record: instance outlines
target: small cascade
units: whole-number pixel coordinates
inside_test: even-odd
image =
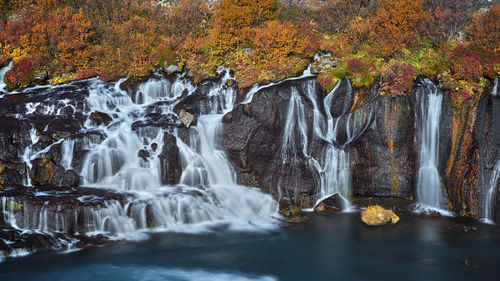
[[[28,171],[30,171],[32,167],[33,153],[32,147],[38,142],[39,137],[38,137],[36,129],[33,126],[30,130],[30,136],[31,144],[26,147],[22,156],[22,158],[26,166],[25,180],[24,185],[29,186],[31,186],[31,179],[30,179]]]
[[[309,168],[315,176],[318,193],[318,203],[324,198],[337,193],[345,200],[344,209],[348,208],[351,191],[351,176],[349,164],[349,154],[346,149],[348,145],[360,137],[363,133],[372,123],[375,110],[372,102],[378,94],[378,89],[357,112],[349,113],[351,104],[345,105],[342,114],[338,117],[334,118],[330,112],[333,100],[339,95],[351,95],[352,91],[347,93],[340,89],[341,83],[347,83],[347,87],[351,89],[348,78],[341,80],[331,92],[319,103],[316,90],[316,80],[308,80],[302,89],[292,88],[282,143],[282,175],[285,168],[290,169],[290,167],[299,178],[302,172],[298,166],[301,156],[306,159]],[[305,108],[308,101],[313,105],[312,122],[306,115]],[[295,186],[293,197],[298,198],[299,186]],[[280,184],[278,191],[280,197],[289,195],[284,194]],[[326,115],[321,112],[326,112]]]
[[[417,127],[418,132],[419,154],[417,189],[417,194],[418,204],[425,209],[441,210],[442,206],[441,192],[441,183],[439,173],[437,168],[439,151],[439,128],[441,111],[443,95],[437,86],[433,82],[428,79],[424,79],[416,92],[416,97],[418,101],[417,118],[418,122]]]
[[[493,218],[493,214],[494,210],[493,210],[495,202],[497,191],[498,182],[500,178],[500,159],[496,164],[493,171],[491,176],[487,195],[485,200],[484,211],[484,221],[488,223],[494,223]]]
[[[235,174],[225,154],[220,147],[223,114],[232,110],[236,99],[236,90],[226,85],[231,76],[228,69],[218,68],[220,78],[195,85],[182,73],[169,80],[159,74],[155,74],[147,81],[128,91],[120,89],[125,78],[111,85],[96,79],[90,79],[82,83],[86,97],[76,100],[68,100],[60,98],[47,100],[40,98],[26,104],[26,114],[45,114],[54,118],[63,113],[63,108],[75,111],[81,111],[83,128],[77,133],[57,140],[36,151],[34,147],[40,137],[33,126],[30,132],[31,144],[25,148],[22,158],[30,170],[33,160],[40,157],[49,157],[56,148],[60,157],[57,164],[66,170],[73,170],[81,177],[84,188],[40,191],[36,188],[28,188],[21,192],[16,189],[4,191],[0,204],[2,219],[16,230],[67,235],[86,235],[91,236],[102,234],[113,239],[144,239],[147,231],[205,231],[213,227],[223,227],[233,230],[266,230],[275,228],[278,205],[270,195],[263,194],[260,190],[235,184]],[[189,128],[189,141],[185,143],[178,135],[180,122],[174,107],[184,99],[194,94],[203,95],[193,110],[197,122]],[[162,176],[170,167],[163,165],[162,158],[165,153],[178,154],[182,170],[179,185],[164,185]],[[109,122],[98,122],[91,118],[91,113],[108,116]],[[48,92],[73,85],[69,84],[65,86],[48,86],[40,91]],[[26,177],[25,186],[31,186],[30,178]],[[172,146],[179,149],[171,152]],[[75,156],[77,151],[83,155]]]
[[[72,162],[74,150],[74,148],[76,140],[74,139],[68,139],[64,141],[63,141],[61,145],[61,152],[62,158],[60,162],[60,165],[67,170],[72,168]]]

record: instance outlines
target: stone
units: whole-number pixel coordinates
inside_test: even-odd
[[[337,66],[339,62],[339,61],[331,56],[327,55],[323,56],[321,56],[318,60],[314,61],[311,65],[311,73],[316,74],[318,74],[323,73],[328,71],[332,68]]]
[[[300,194],[298,197],[298,203],[300,208],[302,209],[311,208],[314,206],[315,202],[314,198],[305,194]]]
[[[280,208],[280,214],[286,217],[302,216],[302,212],[301,210],[298,206],[294,205],[289,205],[283,208]]]
[[[178,72],[182,71],[181,70],[177,65],[172,65],[174,64],[170,65],[165,68],[164,69],[165,73],[168,75]]]
[[[46,158],[38,158],[34,160],[33,161],[33,167],[30,172],[30,177],[33,185],[46,184],[51,184],[54,176],[54,164],[50,159]]]
[[[150,155],[148,151],[144,149],[142,149],[138,151],[138,157],[139,157],[144,159],[149,157]]]
[[[361,211],[361,218],[364,223],[369,226],[375,226],[387,224],[395,224],[399,221],[399,217],[391,210],[387,210],[377,205],[373,205]]]
[[[180,112],[179,116],[182,123],[186,128],[189,128],[191,124],[192,124],[194,120],[194,116],[188,112],[182,109]]]
[[[281,186],[283,196],[291,200],[296,190],[300,194],[314,194],[316,190],[315,178],[308,166],[307,159],[298,153],[298,162],[286,161],[284,166],[281,151],[284,131],[291,95],[291,90],[293,86],[302,91],[309,85],[314,78],[307,78],[291,81],[286,81],[274,86],[265,88],[255,93],[251,102],[247,104],[237,104],[232,112],[227,113],[223,118],[223,127],[222,146],[235,169],[238,184],[258,186],[265,192],[271,194],[276,198],[279,196],[277,186]],[[312,103],[305,103],[304,113],[310,121],[315,117]],[[317,93],[323,95],[319,85],[315,84]],[[308,131],[312,129],[312,122],[308,122]],[[290,168],[296,163],[297,167]]]
[[[98,111],[95,111],[91,113],[89,118],[98,125],[103,124],[107,125],[108,124],[113,120],[111,116],[110,116],[106,113]]]
[[[176,144],[177,140],[176,137],[168,133],[165,133],[163,139],[163,144],[162,151],[159,156],[160,163],[161,169],[161,180],[162,184],[167,184],[171,185],[178,184],[180,180],[182,173],[182,168],[180,164],[179,157],[179,149]]]
[[[342,210],[344,205],[344,199],[337,193],[335,194],[330,196],[324,199],[314,208],[314,212],[319,213],[319,212],[336,211]]]

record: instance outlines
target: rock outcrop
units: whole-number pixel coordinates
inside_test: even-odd
[[[395,224],[399,221],[399,217],[391,210],[387,210],[377,205],[373,205],[375,206],[370,206],[365,209],[361,211],[361,219],[366,225],[371,226],[377,226],[387,224]]]

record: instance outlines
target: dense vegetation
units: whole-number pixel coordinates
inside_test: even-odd
[[[330,0],[318,1],[309,7],[282,6],[274,0],[221,0],[211,7],[201,0],[180,0],[175,4],[160,4],[156,1],[140,0],[0,0],[0,65],[12,59],[15,67],[6,74],[5,81],[10,88],[29,86],[36,77],[48,76],[53,83],[98,76],[103,80],[113,80],[124,76],[137,77],[145,75],[165,65],[176,64],[189,70],[196,82],[214,74],[217,67],[221,65],[231,66],[240,86],[245,87],[257,82],[274,81],[295,75],[304,69],[318,50],[329,51],[339,64],[318,75],[317,79],[328,92],[338,79],[348,74],[356,88],[370,86],[382,75],[384,94],[397,95],[411,90],[413,80],[420,74],[436,79],[452,96],[457,106],[470,97],[482,93],[500,71],[499,43],[500,39],[500,4],[470,0]]]

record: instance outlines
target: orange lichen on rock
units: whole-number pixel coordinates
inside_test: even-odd
[[[387,210],[378,205],[368,206],[366,210],[361,210],[361,219],[366,225],[373,226],[381,225],[390,223],[395,224],[399,221],[399,217],[391,210]]]

